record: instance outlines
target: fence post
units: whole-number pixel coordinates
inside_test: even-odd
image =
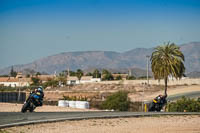
[[[144,111],[147,112],[147,108],[148,100],[144,100]]]
[[[18,102],[20,102],[20,89],[19,87],[18,96]]]

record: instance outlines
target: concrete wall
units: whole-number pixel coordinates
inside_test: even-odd
[[[176,80],[177,79],[172,80],[168,80],[168,85],[200,85],[200,79],[194,79],[184,78],[186,79]],[[147,80],[126,80],[122,81],[103,81],[98,83],[107,84],[129,84],[138,85],[147,84]],[[150,85],[164,85],[164,80],[160,80],[160,82],[157,81],[159,80],[150,79],[149,82]]]
[[[0,102],[18,102],[23,103],[26,99],[26,93],[22,92],[21,91],[20,96],[18,92],[0,92]]]

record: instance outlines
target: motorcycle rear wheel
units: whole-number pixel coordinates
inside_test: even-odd
[[[21,110],[22,113],[25,113],[27,110],[29,106],[29,103],[27,101],[23,106]]]
[[[32,112],[34,111],[35,107],[36,106],[32,103],[30,103],[30,107],[29,111]]]

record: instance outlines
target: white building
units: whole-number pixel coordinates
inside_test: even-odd
[[[30,86],[31,79],[29,78],[21,78],[7,77],[0,77],[0,85],[3,86],[19,87]]]
[[[81,84],[88,83],[99,82],[102,80],[99,78],[94,78],[91,76],[85,76],[81,77],[81,78],[80,82],[76,76],[71,76],[67,78],[67,83],[68,85]]]

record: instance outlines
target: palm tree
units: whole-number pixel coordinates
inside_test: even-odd
[[[84,74],[82,70],[81,69],[77,69],[76,75],[80,83],[81,78]]]
[[[184,61],[184,56],[182,52],[180,51],[180,47],[171,42],[171,44],[168,42],[169,43],[156,47],[154,52],[152,53],[151,58],[151,66],[154,77],[156,79],[161,80],[159,79],[164,79],[165,87],[165,95],[167,98],[167,87],[168,77],[171,76],[177,78],[175,79],[180,79],[183,75],[185,71],[185,68],[183,63]]]
[[[100,78],[101,76],[101,74],[98,69],[95,69],[93,73],[93,78]]]

